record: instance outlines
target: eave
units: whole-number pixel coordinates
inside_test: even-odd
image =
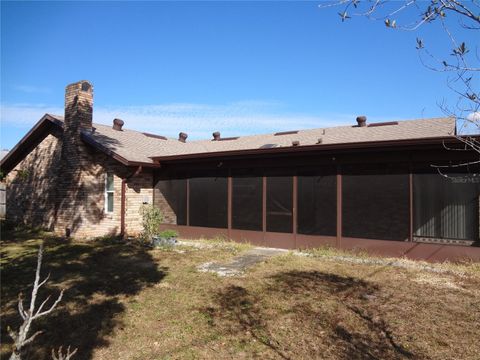
[[[388,149],[402,150],[420,148],[427,146],[436,146],[444,144],[462,144],[455,136],[448,136],[446,137],[438,137],[411,139],[381,141],[338,143],[336,144],[323,144],[291,146],[266,149],[255,149],[237,150],[213,152],[196,153],[180,155],[160,156],[150,157],[154,162],[171,162],[196,159],[258,156],[267,155],[285,154],[283,155],[319,152],[345,152],[362,151]],[[480,136],[473,136],[479,140]]]
[[[52,129],[56,128],[61,130],[63,129],[62,122],[56,119],[49,114],[45,114],[34,126],[15,146],[0,162],[1,171],[6,175],[27,155],[39,144],[43,141],[48,134],[50,134]]]

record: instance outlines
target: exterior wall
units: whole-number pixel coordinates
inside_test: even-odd
[[[126,170],[124,166],[113,161],[103,154],[89,149],[85,149],[86,152],[77,187],[79,194],[78,199],[71,204],[71,208],[66,210],[75,214],[67,223],[61,218],[55,229],[61,233],[65,227],[71,227],[73,237],[86,238],[120,234],[121,205],[121,188],[122,176],[125,176]],[[108,171],[114,174],[114,204],[113,213],[105,213],[105,181]]]
[[[167,200],[166,195],[160,190],[157,184],[154,188],[154,205],[160,209],[162,213],[163,217],[163,224],[170,224],[177,225],[177,216],[175,213],[173,208]]]
[[[60,187],[65,168],[62,163],[62,131],[49,135],[6,176],[7,192],[7,220],[20,224],[45,228],[63,237],[69,227],[72,237],[89,238],[110,235],[119,235],[121,231],[121,203],[122,179],[134,174],[136,168],[130,169],[103,154],[82,145],[82,158],[77,163],[78,168],[74,169],[76,181],[68,192]],[[125,199],[125,231],[127,235],[137,235],[142,229],[140,209],[144,199],[151,203],[153,195],[151,172],[143,172],[127,181]],[[114,174],[114,213],[105,213],[105,178],[108,171]]]
[[[47,228],[52,230],[55,217],[56,177],[60,168],[60,162],[62,143],[62,132],[57,132],[49,135],[8,174],[6,178],[6,219],[16,223]]]
[[[145,203],[152,204],[153,200],[153,175],[151,171],[145,171],[127,181],[125,195],[126,199],[125,208],[125,231],[127,235],[136,236],[142,231],[142,218],[140,213],[142,205]]]

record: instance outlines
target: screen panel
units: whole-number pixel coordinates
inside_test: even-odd
[[[409,236],[409,177],[407,165],[398,164],[392,165],[386,164],[370,165],[362,164],[342,167],[342,235],[347,237],[406,241]]]
[[[187,183],[186,179],[169,179],[167,180],[159,180],[156,185],[154,191],[154,205],[160,209],[164,218],[164,224],[187,225]]]
[[[199,177],[189,179],[189,224],[192,226],[197,226],[217,228],[228,228],[228,186],[226,177]]]
[[[263,181],[262,177],[232,177],[232,228],[236,229],[262,231],[262,203]]]
[[[444,176],[436,173],[417,173],[413,175],[414,207],[414,236],[435,240],[449,239],[479,241],[479,216],[480,184],[477,176],[467,173],[450,173]]]
[[[267,219],[266,230],[272,232],[293,233],[293,178],[290,176],[269,176],[267,179],[267,187],[266,192],[267,198],[266,215]]]
[[[297,179],[298,208],[297,230],[298,234],[313,235],[336,236],[336,214],[337,208],[336,175],[331,173],[322,175],[312,172],[300,172]]]

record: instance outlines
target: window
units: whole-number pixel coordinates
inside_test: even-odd
[[[313,235],[336,236],[336,220],[337,202],[335,169],[326,169],[321,175],[318,171],[301,171],[298,175],[298,234]]]
[[[291,233],[293,229],[293,221],[292,217],[293,211],[293,178],[290,176],[269,176],[267,179],[267,209],[266,207],[267,215],[267,232],[274,232]]]
[[[227,228],[228,224],[228,213],[227,209],[228,197],[227,177],[199,177],[189,179],[189,225],[196,226],[218,228]]]
[[[108,173],[106,174],[105,183],[105,212],[109,213],[113,213],[114,207],[114,177],[112,173]]]
[[[234,177],[232,180],[232,226],[234,229],[262,231],[262,199],[263,181],[262,177]]]

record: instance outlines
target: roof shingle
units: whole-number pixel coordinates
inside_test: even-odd
[[[182,142],[172,138],[165,139],[148,136],[141,132],[127,129],[120,131],[115,130],[110,126],[99,124],[94,124],[94,131],[87,133],[93,140],[105,148],[132,162],[153,163],[152,157],[161,157],[184,156],[196,154],[249,150],[268,148],[291,147],[293,141],[298,141],[300,146],[319,144],[319,138],[322,145],[357,143],[365,143],[383,141],[410,140],[430,138],[447,137],[455,135],[455,118],[432,118],[431,119],[411,120],[400,121],[394,125],[360,127],[356,126],[343,126],[305,130],[300,130],[296,133],[284,134],[268,134],[245,136],[222,141],[202,140]],[[59,116],[53,116],[59,120],[64,120]]]

